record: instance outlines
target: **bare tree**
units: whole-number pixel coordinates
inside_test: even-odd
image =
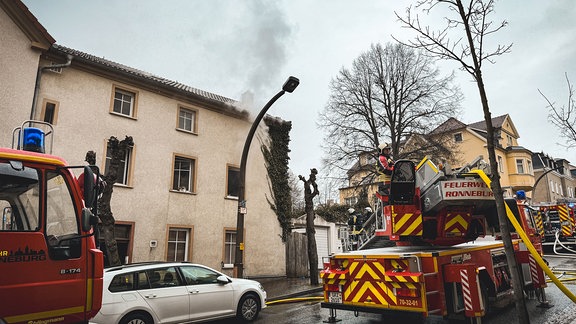
[[[417,2],[416,8],[422,8],[424,12],[428,13],[437,6],[443,5],[447,6],[455,17],[445,17],[446,24],[444,28],[438,31],[433,31],[427,26],[422,26],[418,15],[413,15],[411,6],[406,10],[406,19],[396,15],[402,23],[417,33],[415,39],[407,44],[417,49],[423,49],[432,55],[439,58],[456,61],[462,69],[470,74],[477,85],[483,109],[487,130],[487,146],[491,168],[492,182],[492,189],[494,193],[502,237],[506,252],[507,259],[512,275],[516,306],[520,323],[529,323],[529,318],[523,294],[523,288],[518,266],[516,262],[506,215],[505,205],[494,147],[498,139],[495,138],[487,96],[482,73],[482,63],[487,62],[494,63],[493,58],[509,52],[512,45],[499,45],[493,50],[488,49],[486,37],[498,31],[507,25],[506,21],[496,25],[487,18],[494,10],[494,0],[422,0]],[[453,35],[456,39],[450,39]]]
[[[117,181],[120,173],[121,161],[125,158],[127,150],[134,145],[132,137],[128,136],[120,142],[116,137],[111,136],[108,141],[108,149],[111,155],[111,160],[105,175],[102,177],[105,184],[103,187],[101,196],[98,200],[98,216],[102,224],[102,237],[104,238],[106,249],[106,254],[109,266],[116,266],[122,264],[118,253],[117,243],[115,239],[114,225],[115,221],[111,208],[111,201],[114,185]],[[89,151],[86,155],[86,161],[91,165],[95,165],[96,159],[96,155],[93,151]]]
[[[562,137],[567,140],[566,144],[557,144],[570,148],[576,147],[576,131],[575,127],[576,123],[576,106],[575,91],[566,72],[565,76],[568,88],[568,101],[566,106],[559,106],[554,102],[550,100],[538,89],[539,92],[546,101],[548,105],[549,111],[548,120],[559,130]]]
[[[315,285],[319,283],[318,261],[317,248],[315,237],[315,233],[314,220],[315,216],[313,198],[319,194],[318,188],[316,181],[317,169],[312,168],[308,180],[300,174],[299,178],[304,184],[304,189],[306,220],[307,250],[309,262],[310,278],[310,284]]]
[[[291,190],[290,194],[292,203],[292,216],[295,217],[301,216],[301,211],[304,211],[305,205],[303,191],[299,184],[299,178],[293,173],[290,170],[288,179]]]
[[[381,142],[387,142],[391,144],[393,156],[397,159],[402,158],[419,158],[424,156],[427,149],[444,144],[440,142],[428,142],[429,147],[420,147],[413,151],[401,148],[401,143],[410,136],[418,134],[425,135],[435,127],[457,113],[462,96],[459,88],[453,84],[453,75],[441,76],[432,59],[409,47],[401,44],[383,46],[376,43],[366,52],[355,59],[351,69],[343,68],[330,85],[331,93],[328,103],[320,115],[319,124],[327,131],[324,141],[324,148],[327,155],[325,162],[338,173],[343,173],[363,154],[377,154],[376,149]]]

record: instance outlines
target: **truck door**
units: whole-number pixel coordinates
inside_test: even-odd
[[[87,290],[86,286],[87,266],[86,255],[81,250],[86,247],[81,238],[77,215],[78,203],[73,200],[69,184],[73,180],[70,174],[55,169],[50,171],[25,165],[21,162],[0,161],[0,204],[4,211],[0,236],[0,296],[7,296],[0,305],[0,315],[8,322],[31,322],[42,319],[50,321],[67,322],[76,322],[85,321],[84,314],[86,307]]]

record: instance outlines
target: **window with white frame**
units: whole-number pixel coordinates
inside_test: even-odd
[[[194,192],[195,174],[195,159],[188,157],[175,155],[174,158],[173,170],[172,189],[173,190],[181,192]]]
[[[516,163],[517,171],[518,174],[524,174],[524,166],[523,159],[516,159]]]
[[[555,192],[555,188],[553,180],[550,180],[550,190],[553,194]]]
[[[501,173],[505,172],[502,170],[504,170],[503,165],[503,160],[502,156],[497,156],[498,171]]]
[[[170,227],[169,230],[167,245],[167,252],[166,261],[188,261],[188,252],[190,244],[190,228]]]
[[[178,129],[183,130],[189,132],[196,133],[197,123],[196,118],[197,114],[196,110],[189,109],[187,108],[179,107],[178,112]]]
[[[354,205],[358,202],[359,198],[357,197],[347,197],[349,198],[345,198],[345,204],[349,206],[353,206]]]
[[[131,168],[133,147],[128,147],[125,152],[123,156],[120,160],[120,164],[117,176],[117,181],[115,183],[125,185],[130,185]],[[106,174],[108,174],[112,157],[112,153],[110,147],[110,143],[108,143],[106,154],[105,170]]]
[[[232,268],[234,264],[235,260],[236,240],[236,229],[227,228],[229,229],[225,229],[224,238],[224,244],[223,267],[225,268]]]
[[[135,111],[136,93],[122,89],[114,87],[114,95],[113,99],[112,112],[122,115],[130,117],[135,117]]]
[[[508,135],[506,135],[507,139],[507,146],[511,146],[513,145],[513,141],[512,136]]]
[[[235,166],[228,165],[227,168],[227,176],[226,180],[227,184],[226,183],[227,192],[226,190],[227,197],[238,197],[239,195],[240,179],[240,169],[237,167],[233,167]]]
[[[532,174],[533,173],[532,162],[531,160],[526,160],[527,166],[527,172],[528,174]]]

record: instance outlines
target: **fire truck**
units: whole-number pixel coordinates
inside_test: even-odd
[[[365,235],[353,244],[357,249],[334,255],[325,261],[321,276],[323,282],[324,298],[321,307],[330,309],[330,322],[336,322],[336,309],[358,312],[386,313],[391,312],[407,312],[417,314],[423,318],[430,316],[440,316],[448,318],[468,318],[479,321],[490,307],[511,302],[513,294],[510,269],[508,265],[503,243],[498,237],[499,225],[493,196],[487,183],[487,175],[480,169],[487,169],[485,164],[479,160],[457,172],[437,167],[432,161],[426,158],[416,166],[411,161],[403,160],[396,162],[392,176],[389,196],[380,200],[385,201],[365,223]],[[514,238],[513,245],[522,280],[526,291],[539,297],[542,303],[546,303],[544,291],[546,285],[544,272],[522,241]],[[524,230],[536,252],[542,256],[542,246],[535,227],[534,217],[537,211],[520,201],[513,199],[507,199],[508,210]]]
[[[568,204],[561,203],[557,204],[542,204],[537,206],[538,210],[538,229],[543,238],[545,243],[550,243],[556,241],[556,234],[558,231],[558,238],[563,241],[574,240],[576,235],[576,228],[574,210]]]
[[[90,166],[70,166],[61,158],[51,154],[51,140],[49,154],[45,153],[47,137],[52,139],[53,130],[51,124],[35,121],[27,121],[13,131],[12,148],[0,148],[0,206],[2,213],[0,228],[0,323],[85,323],[97,313],[101,306],[103,283],[103,254],[96,246],[93,227],[97,222],[95,207],[98,193],[97,175]],[[72,169],[82,172],[84,182],[81,187]]]

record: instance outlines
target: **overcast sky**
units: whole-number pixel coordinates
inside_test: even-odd
[[[395,42],[391,36],[407,41],[414,36],[395,19],[394,11],[402,15],[413,1],[403,0],[386,1],[380,0],[347,1],[343,0],[177,0],[163,1],[141,0],[108,1],[100,0],[82,1],[74,0],[22,0],[59,44],[139,69],[204,90],[238,100],[246,89],[255,93],[256,112],[280,90],[289,75],[300,78],[300,86],[291,94],[286,94],[269,110],[269,114],[292,121],[290,167],[295,174],[307,175],[312,167],[320,168],[323,153],[320,147],[324,135],[316,125],[318,112],[324,108],[329,96],[328,84],[343,67],[349,68],[353,61],[373,43]],[[496,58],[496,65],[486,65],[483,71],[492,117],[509,113],[520,135],[519,144],[535,152],[543,151],[555,157],[562,157],[576,164],[576,151],[563,149],[559,144],[566,142],[558,136],[558,132],[547,120],[547,106],[538,89],[560,104],[568,102],[565,72],[576,85],[576,2],[572,0],[508,0],[497,1],[493,21],[509,21],[508,26],[488,41],[488,45],[513,43],[512,53]],[[441,65],[444,75],[455,71],[466,99],[463,103],[463,115],[454,117],[467,124],[484,119],[476,85],[456,64],[448,62]],[[428,18],[431,24],[442,19],[438,15]]]

